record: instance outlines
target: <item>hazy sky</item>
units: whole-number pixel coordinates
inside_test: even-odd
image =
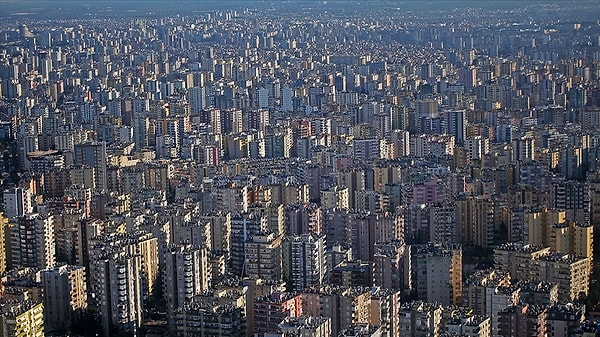
[[[569,15],[587,16],[593,20],[594,16],[600,17],[600,0],[558,1],[539,1],[535,0],[523,1],[516,1],[504,0],[500,1],[466,0],[461,1],[449,0],[408,1],[372,0],[355,1],[341,0],[227,0],[170,1],[166,0],[97,0],[93,1],[59,0],[55,1],[5,0],[0,0],[0,18],[6,18],[26,17],[32,19],[81,18],[88,16],[102,17],[121,16],[143,16],[150,15],[157,16],[179,14],[191,15],[195,12],[223,9],[268,8],[274,11],[325,11],[331,14],[352,12],[357,14],[363,11],[391,8],[401,8],[417,13],[437,12],[458,8],[473,7],[494,9],[498,8],[508,10],[522,11],[526,8],[533,13],[539,7],[546,7],[551,4],[558,4],[557,15],[562,11],[567,11]]]

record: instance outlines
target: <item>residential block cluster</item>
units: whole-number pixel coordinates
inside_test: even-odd
[[[354,10],[336,1],[247,4],[233,1],[230,9],[195,10],[193,2],[178,14],[159,13],[128,10],[115,2],[113,12],[95,3],[85,13],[62,18],[13,11],[8,3],[0,12],[0,170],[3,195],[0,222],[0,336],[135,336],[382,337],[595,336],[600,333],[600,268],[594,256],[599,246],[600,208],[600,8],[593,2],[568,3],[538,2],[508,5],[465,3],[454,9],[442,3],[353,4]]]

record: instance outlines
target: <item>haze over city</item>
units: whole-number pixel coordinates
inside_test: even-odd
[[[598,261],[600,217],[600,1],[32,1],[0,0],[0,336],[136,336],[377,337],[524,336],[587,337],[600,335],[600,267]]]

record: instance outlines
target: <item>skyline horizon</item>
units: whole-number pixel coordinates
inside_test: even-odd
[[[95,18],[141,17],[156,17],[173,15],[188,16],[208,11],[231,10],[262,10],[281,11],[282,16],[286,12],[296,12],[307,13],[315,11],[332,16],[342,15],[371,14],[382,11],[396,10],[419,17],[426,17],[437,14],[469,8],[480,10],[506,10],[510,14],[520,14],[529,13],[530,15],[545,14],[549,11],[562,15],[573,11],[583,19],[593,19],[598,17],[600,7],[596,6],[599,1],[593,0],[569,1],[560,0],[548,1],[533,0],[523,1],[487,1],[483,2],[472,0],[439,0],[419,1],[413,0],[391,1],[372,0],[368,1],[314,0],[305,1],[291,0],[277,2],[264,0],[255,1],[245,0],[229,0],[216,2],[200,2],[187,0],[177,1],[150,0],[146,1],[133,0],[119,1],[114,0],[92,1],[75,1],[65,0],[51,1],[27,0],[23,1],[13,0],[0,0],[0,20],[14,20],[20,18],[43,19],[77,19],[91,16]],[[515,7],[515,3],[521,6]]]

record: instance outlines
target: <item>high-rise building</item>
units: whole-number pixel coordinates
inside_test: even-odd
[[[236,275],[242,275],[245,271],[245,263],[247,258],[245,246],[248,241],[255,234],[257,234],[266,229],[266,218],[258,215],[253,212],[248,214],[237,215],[231,218],[230,254],[231,258],[231,272]]]
[[[377,242],[374,247],[375,251],[373,259],[374,264],[373,273],[373,285],[379,287],[387,289],[403,289],[404,273],[403,265],[406,246],[402,241],[398,240],[399,241],[385,242]]]
[[[331,186],[329,189],[321,191],[321,206],[325,209],[332,208],[345,209],[349,209],[350,192],[348,187]]]
[[[188,99],[190,106],[190,112],[193,114],[197,114],[207,106],[206,97],[206,89],[203,87],[191,87],[188,91]]]
[[[473,87],[477,85],[477,67],[473,66],[471,66],[460,69],[459,74],[459,79],[460,83],[464,86],[465,91],[470,91],[474,88]]]
[[[498,336],[505,337],[546,336],[547,328],[546,324],[547,314],[547,309],[542,307],[529,305],[513,305],[503,310],[499,313]]]
[[[457,223],[457,209],[456,204],[450,203],[436,203],[429,206],[430,241],[438,243],[458,243],[459,241]]]
[[[467,134],[467,125],[466,112],[463,110],[454,110],[445,112],[446,120],[446,128],[447,134],[455,136],[455,143],[458,145],[463,145],[465,142]]]
[[[458,314],[445,322],[445,326],[449,334],[455,334],[460,336],[477,337],[488,337],[492,336],[491,331],[490,318],[488,317],[476,315],[467,316],[467,315]]]
[[[338,337],[377,337],[382,336],[382,328],[377,326],[372,326],[367,323],[357,323],[351,325],[347,328],[339,332]]]
[[[526,280],[543,280],[558,284],[558,299],[565,302],[574,301],[587,294],[589,289],[590,269],[590,257],[581,257],[559,252],[550,252],[550,248],[531,245],[525,245],[521,243],[512,243],[508,244],[504,244],[495,249],[494,254],[495,266],[498,268],[504,268],[510,272],[512,278]]]
[[[585,225],[572,222],[567,223],[557,223],[548,229],[549,243],[551,250],[558,252],[567,253],[575,256],[588,257],[590,263],[593,262],[593,240],[594,234],[592,225]],[[592,269],[592,264],[590,266]]]
[[[4,191],[4,216],[11,218],[20,217],[33,212],[32,199],[34,198],[30,190],[19,187],[15,187]]]
[[[369,139],[353,139],[352,144],[354,158],[365,160],[370,160],[377,159],[381,158],[381,140],[374,138]]]
[[[474,136],[472,137],[468,137],[465,141],[465,148],[467,151],[469,156],[469,160],[481,160],[489,151],[489,140],[480,136]]]
[[[68,169],[68,175],[71,185],[81,186],[92,189],[96,186],[96,179],[95,177],[96,171],[93,167],[87,166],[70,166]]]
[[[155,124],[156,128],[155,134],[157,138],[163,136],[168,136],[174,141],[174,146],[178,149],[180,148],[183,136],[183,126],[179,119],[173,118],[165,118],[157,120]]]
[[[509,305],[518,302],[518,289],[511,288],[510,276],[508,272],[498,269],[491,269],[478,271],[470,276],[465,282],[463,288],[463,305],[467,307],[472,308],[475,314],[490,317],[491,334],[496,336],[498,324],[498,313]]]
[[[574,336],[581,323],[585,320],[585,305],[572,303],[566,304],[557,304],[550,305],[547,309],[547,315],[546,320],[547,326],[547,330],[552,332],[553,336],[558,337],[563,337]]]
[[[243,113],[241,109],[227,109],[222,111],[221,112],[221,123],[222,133],[240,133],[245,129],[243,123]]]
[[[9,229],[9,223],[7,218],[0,212],[0,273],[2,273],[6,270],[7,266],[7,248],[10,248],[10,240],[7,244],[6,239],[6,234]]]
[[[399,158],[410,155],[410,134],[408,131],[401,129],[394,129],[391,133],[390,138],[390,142],[392,149],[391,158]]]
[[[284,86],[281,90],[281,109],[285,112],[289,112],[293,111],[293,99],[292,101],[293,95],[293,89],[287,86]]]
[[[248,195],[249,191],[248,186],[245,185],[229,184],[224,186],[216,186],[211,191],[213,205],[214,210],[219,211],[235,213],[244,212],[248,210]]]
[[[555,304],[559,302],[559,287],[557,283],[547,281],[533,280],[528,281],[520,280],[513,283],[511,287],[516,294],[515,295],[510,303],[526,303],[535,305],[548,306]],[[506,308],[508,305],[504,305]]]
[[[60,265],[50,269],[43,270],[42,279],[44,295],[45,322],[48,328],[61,330],[67,329],[73,324],[80,320],[87,307],[87,293],[85,268],[82,266]]]
[[[323,222],[322,208],[313,203],[300,205],[296,204],[286,204],[284,209],[285,227],[284,232],[290,235],[296,235],[312,233],[322,233],[322,220]]]
[[[80,265],[84,265],[85,245],[87,244],[85,234],[85,223],[83,219],[85,215],[84,211],[80,209],[71,209],[54,215],[55,225],[56,249],[56,257],[58,261],[65,262],[69,264]]]
[[[399,311],[399,322],[400,332],[399,336],[422,337],[435,336],[439,336],[442,328],[442,307],[438,304],[433,304],[425,302],[410,302],[401,305]]]
[[[271,203],[277,205],[281,204],[285,205],[294,204],[298,204],[305,205],[309,200],[309,188],[308,184],[301,184],[285,182],[286,183],[276,184],[270,186],[271,192]]]
[[[210,304],[194,303],[179,308],[176,312],[176,322],[174,326],[177,336],[186,337],[204,336],[225,337],[242,337],[246,336],[246,319],[244,313],[243,308],[227,305],[214,305]]]
[[[107,190],[107,159],[106,144],[103,142],[88,142],[86,143],[78,144],[74,146],[73,157],[73,161],[75,165],[84,165],[95,168],[95,188],[101,190]]]
[[[536,141],[534,137],[525,136],[518,139],[514,139],[512,142],[513,152],[515,154],[515,158],[520,161],[531,161],[535,159],[535,149]]]
[[[143,306],[142,283],[142,255],[125,252],[111,252],[90,260],[91,286],[93,304],[100,314],[104,336],[110,336],[114,334],[116,328],[124,329],[135,334],[142,323]]]
[[[270,96],[270,90],[267,88],[262,87],[264,88],[259,88],[257,94],[258,99],[257,102],[257,106],[260,108],[267,108],[272,104],[270,104],[272,100]]]
[[[379,240],[381,241],[386,240],[379,234],[387,232],[390,234],[382,235],[387,238],[394,239],[392,235],[393,230],[385,230],[390,228],[390,226],[385,227],[390,224],[389,218],[379,216],[372,213],[352,213],[347,222],[343,226],[347,232],[346,243],[347,244],[351,245],[355,258],[364,261],[373,261],[374,249],[375,242]]]
[[[194,297],[199,295],[204,291],[208,290],[210,283],[210,272],[206,248],[198,245],[175,245],[168,248],[165,257],[165,265],[163,281],[163,293],[166,300],[168,317],[170,326],[175,330],[175,312],[180,308],[187,304],[191,303]]]
[[[221,252],[225,253],[229,256],[231,244],[231,213],[219,212],[204,213],[200,218],[201,222],[206,223],[210,228],[210,249],[215,252]]]
[[[136,268],[135,275],[138,279],[141,296],[149,296],[153,292],[158,275],[158,240],[150,233],[142,231],[121,234],[117,233],[107,234],[94,237],[89,241],[90,271],[90,292],[97,295],[93,296],[90,305],[97,307],[103,305],[99,298],[100,294],[105,295],[107,290],[117,286],[116,283],[108,284],[106,279],[102,279],[102,275],[103,271],[96,268],[108,269],[117,267],[113,262],[108,263],[103,261],[110,260],[112,261],[112,257],[120,259],[120,265],[133,266]],[[137,289],[137,284],[136,286],[131,289]]]
[[[139,151],[141,149],[145,148],[149,146],[150,124],[149,117],[141,116],[137,116],[132,119],[133,135],[133,140],[135,144],[135,149]]]
[[[586,184],[572,180],[570,181],[564,181],[553,184],[553,193],[554,201],[553,205],[555,209],[565,210],[565,219],[568,221],[573,221],[579,223],[588,223],[590,219],[590,192],[588,187]]]
[[[344,261],[332,268],[329,272],[329,278],[328,283],[333,286],[350,287],[368,287],[372,286],[373,277],[372,274],[373,268],[372,263],[358,260],[359,261]]]
[[[546,208],[535,210],[529,210],[522,207],[511,209],[511,213],[516,214],[511,218],[523,218],[523,238],[528,240],[522,240],[534,245],[550,246],[550,233],[549,229],[556,224],[563,224],[566,220],[566,212],[564,210],[553,210]],[[520,222],[519,219],[515,219],[515,222]]]
[[[558,294],[559,300],[565,302],[577,301],[588,294],[590,277],[590,265],[589,258],[575,256],[558,252],[544,254],[530,261],[528,268],[529,272],[529,279],[540,279],[555,283],[559,285]]]
[[[596,170],[588,173],[587,178],[587,183],[590,194],[590,223],[593,225],[595,233],[600,233],[600,170]],[[600,240],[595,241],[595,246],[600,247]]]
[[[365,288],[361,287],[357,287],[347,288],[345,287],[337,290],[329,289],[323,289],[319,292],[315,294],[318,298],[316,303],[320,303],[319,314],[321,316],[331,318],[332,336],[337,336],[339,332],[349,327],[353,324],[364,323],[369,323],[369,311],[371,292]],[[303,295],[310,295],[305,293]]]
[[[0,306],[0,336],[16,336],[37,337],[41,337],[45,336],[44,329],[44,311],[43,304],[30,301],[23,301],[25,302],[11,303]]]
[[[301,316],[299,309],[299,303],[295,297],[288,293],[282,293],[276,292],[268,295],[259,297],[254,301],[252,311],[253,309],[254,321],[254,330],[255,334],[264,334],[264,333],[277,330],[279,324],[287,317],[297,317]]]
[[[289,158],[291,149],[292,141],[291,133],[287,132],[282,133],[278,132],[278,133],[267,135],[262,139],[262,144],[264,148],[264,158],[277,158],[282,157]]]
[[[370,295],[370,305],[368,323],[373,326],[379,326],[381,329],[381,337],[389,337],[400,336],[400,325],[399,321],[400,311],[400,301],[401,295],[400,291],[396,291],[388,289],[376,288],[372,288]]]
[[[314,234],[302,234],[302,235],[289,237],[290,253],[290,277],[288,281],[292,284],[291,288],[295,291],[301,291],[309,287],[322,285],[324,283],[327,271],[325,252],[325,236]]]
[[[501,268],[509,271],[511,277],[520,278],[526,278],[530,271],[529,266],[529,261],[550,252],[550,248],[539,245],[532,245],[521,243],[508,243],[498,246],[494,251],[494,258],[495,268]]]
[[[267,229],[277,235],[285,233],[285,226],[284,222],[285,220],[283,203],[278,203],[271,201],[271,205],[267,204],[262,205],[256,204],[251,209],[266,219],[266,225]],[[273,190],[271,188],[271,193]]]
[[[254,109],[247,112],[246,117],[246,125],[242,126],[244,131],[255,129],[253,130],[265,131],[266,127],[270,125],[270,119],[271,117],[269,109]]]
[[[206,222],[200,221],[185,221],[172,224],[173,234],[171,237],[172,242],[178,244],[188,244],[206,246],[208,249],[210,242],[210,228]]]
[[[331,336],[331,319],[327,317],[320,317],[304,316],[302,317],[286,317],[278,326],[279,330],[282,332],[280,336],[293,336],[316,337],[326,337]]]
[[[489,247],[494,244],[495,216],[495,210],[493,200],[482,196],[474,198],[474,212],[473,216],[474,222],[472,227],[472,233],[473,243],[478,246]]]
[[[54,215],[44,215],[32,213],[25,216],[18,218],[15,224],[9,227],[10,235],[10,255],[11,266],[18,266],[35,267],[41,269],[52,268],[55,263],[55,240]]]
[[[443,305],[448,305],[453,304],[457,305],[462,303],[462,249],[458,246],[444,243],[435,245],[430,244],[409,246],[407,252],[410,256],[405,264],[405,270],[410,279],[410,288],[416,290],[417,299],[425,301],[439,303]],[[411,266],[406,266],[407,262]]]
[[[270,232],[261,232],[253,235],[245,244],[245,275],[254,279],[260,279],[270,281],[279,281],[283,279],[282,250],[281,244],[283,236]]]
[[[488,292],[488,288],[496,289],[498,287],[510,285],[510,275],[506,272],[494,269],[476,271],[465,280],[463,288],[463,305],[474,310],[474,313],[478,315],[490,315],[487,311],[487,301],[486,293]]]

